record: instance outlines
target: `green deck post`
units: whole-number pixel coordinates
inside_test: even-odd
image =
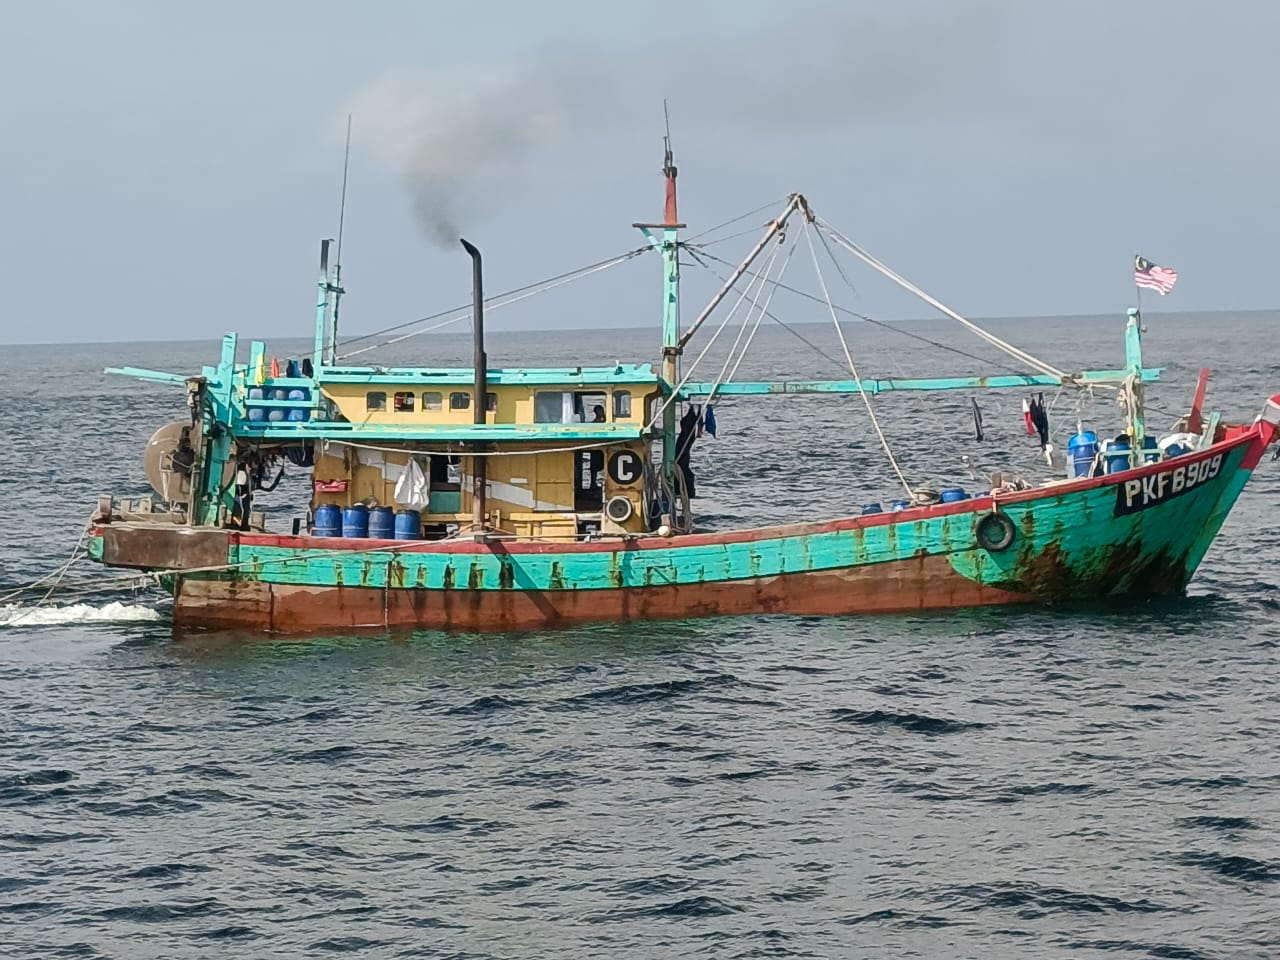
[[[1140,314],[1136,308],[1129,308],[1125,336],[1126,370],[1127,374],[1137,376],[1139,384],[1143,378]],[[1144,414],[1140,390],[1134,393],[1135,401],[1133,409],[1129,411],[1129,430],[1132,438],[1131,465],[1141,462],[1145,433]]]
[[[326,361],[326,346],[330,287],[328,271],[328,256],[330,241],[326,239],[321,242],[321,257],[316,318],[313,361],[314,368],[317,372]]]

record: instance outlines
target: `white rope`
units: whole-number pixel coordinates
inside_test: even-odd
[[[641,255],[645,249],[631,251],[588,269],[569,274],[555,280],[534,287],[518,294],[495,298],[494,302],[484,304],[487,311],[509,305],[612,267]],[[344,360],[412,338],[470,318],[472,307],[459,308],[460,314],[426,328],[412,331],[384,341],[343,354],[338,360]]]
[[[915,496],[895,458],[888,441],[880,426],[869,397],[864,389],[834,307],[830,297],[826,282],[821,270],[813,243],[808,221],[803,222],[805,236],[819,283],[847,362],[871,421],[892,467],[909,498]]]
[[[713,384],[712,390],[704,402],[708,404],[713,402],[717,391],[724,382],[731,366],[736,370],[735,359],[740,364],[754,334],[747,338],[747,343],[743,345],[743,336],[752,328],[753,316],[757,327],[763,314],[757,314],[756,310],[760,306],[758,297],[764,292],[765,280],[772,271],[775,262],[781,250],[780,245],[774,249],[760,280],[760,285],[747,310],[734,341],[726,355],[724,362]],[[740,346],[743,352],[739,353]]]
[[[818,220],[828,235],[837,243],[879,272],[965,327],[988,343],[1045,374],[1064,381],[1072,380],[1069,375],[994,335],[963,317],[900,275],[849,239],[825,221]]]
[[[6,626],[10,626],[31,615],[49,599],[73,563],[79,558],[80,550],[90,530],[93,516],[92,514],[83,527],[69,557],[60,567],[29,585],[11,592],[0,598],[0,602],[4,602],[21,594],[28,592],[53,578],[53,582],[41,598],[26,611],[12,620],[6,621]]]
[[[733,358],[733,351],[731,350],[719,377],[714,384],[711,392],[703,402],[707,405],[713,403],[720,387],[727,382],[732,382],[756,335],[764,318],[768,313],[773,297],[779,288],[779,284],[797,247],[793,241],[775,279],[769,282],[769,292],[763,304],[753,303],[752,310],[759,306],[752,329],[726,376],[726,369]],[[765,280],[772,265],[772,258],[765,272]],[[748,311],[747,322],[752,312]],[[746,321],[744,321],[744,331],[746,326]]]

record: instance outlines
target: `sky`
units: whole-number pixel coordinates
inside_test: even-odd
[[[487,291],[499,292],[623,252],[642,242],[631,223],[661,218],[663,99],[669,102],[683,219],[692,234],[799,190],[819,214],[941,300],[970,317],[1120,313],[1133,302],[1132,255],[1178,268],[1180,283],[1158,310],[1272,309],[1276,224],[1280,222],[1280,62],[1273,55],[1280,5],[1268,0],[1083,0],[1054,4],[1012,0],[710,0],[695,4],[606,4],[573,0],[447,4],[398,0],[183,4],[147,0],[10,4],[0,45],[0,269],[4,290],[0,342],[57,342],[311,335],[319,239],[337,236],[347,115],[353,139],[343,234],[343,332],[364,333],[468,302],[471,266],[455,237],[466,236],[485,251]],[[564,289],[493,313],[495,330],[660,325],[661,273],[653,258],[641,258]],[[843,301],[881,320],[930,316],[929,308],[863,272]],[[687,269],[686,314],[717,284]],[[715,250],[737,260],[754,240],[748,235]],[[821,319],[794,303],[796,322]],[[760,227],[764,213],[737,226]]]

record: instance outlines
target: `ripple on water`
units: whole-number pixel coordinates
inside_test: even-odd
[[[830,711],[830,715],[839,723],[847,725],[898,729],[933,736],[985,729],[990,725],[985,723],[942,718],[910,712],[903,713],[877,709],[863,710],[844,708],[837,708]]]

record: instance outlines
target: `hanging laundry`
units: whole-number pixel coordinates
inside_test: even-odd
[[[1029,417],[1037,432],[1043,449],[1048,445],[1049,425],[1047,411],[1044,406],[1043,393],[1029,402]]]
[[[980,442],[984,440],[983,424],[983,420],[980,408],[975,398],[971,398],[973,416],[975,433],[975,439]]]
[[[1034,435],[1035,431],[1031,413],[1031,402],[1029,398],[1024,397],[1022,401],[1022,407],[1024,418],[1026,433],[1029,436]]]
[[[270,374],[273,379],[280,377],[280,366],[277,358],[272,358],[270,362]]]
[[[713,406],[709,404],[705,408],[703,421],[706,432],[714,438],[716,436],[717,426]]]

